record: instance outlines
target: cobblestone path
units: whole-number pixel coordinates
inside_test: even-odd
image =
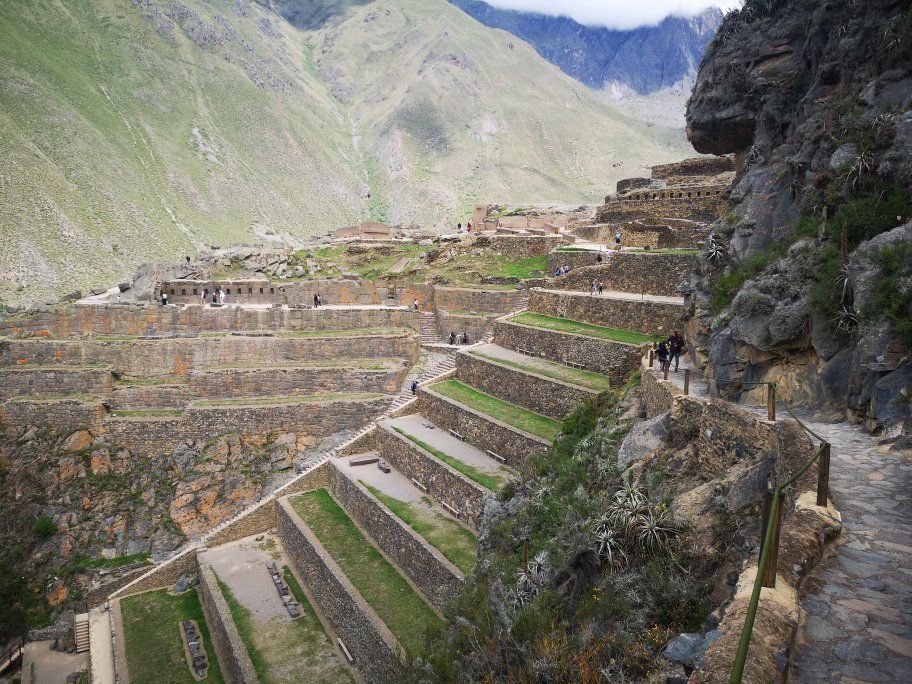
[[[912,451],[892,450],[852,423],[825,423],[799,413],[802,421],[831,444],[830,493],[843,518],[844,530],[840,540],[803,588],[802,606],[806,613],[793,663],[791,679],[803,682],[912,682]],[[696,375],[691,382],[691,394],[706,396],[706,382]],[[668,379],[683,388],[683,372],[671,373]],[[763,415],[766,408],[743,407]]]

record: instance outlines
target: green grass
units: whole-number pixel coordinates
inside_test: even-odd
[[[492,491],[497,491],[503,486],[505,478],[498,476],[485,473],[464,462],[445,453],[435,448],[400,428],[394,426],[394,430],[414,443],[418,446],[434,455],[438,459],[446,463],[475,482]]]
[[[273,617],[267,621],[258,621],[250,609],[240,603],[226,583],[218,579],[218,585],[228,605],[232,618],[245,645],[259,680],[264,684],[303,681],[325,684],[353,681],[351,674],[341,661],[314,610],[288,566],[283,566],[282,571],[291,591],[301,608],[301,617],[288,621],[284,615]]]
[[[27,395],[9,398],[9,401],[20,403],[26,402],[31,403],[45,403],[59,401],[78,401],[82,402],[89,401],[99,401],[99,396],[73,392],[74,393],[61,392],[59,393],[51,393],[36,395]]]
[[[391,563],[370,543],[326,490],[322,488],[291,498],[292,506],[311,529],[351,582],[394,634],[401,645],[412,655],[417,655],[420,651],[427,628],[441,626],[441,620]]]
[[[481,392],[456,380],[449,380],[432,385],[431,389],[438,393],[487,415],[502,421],[526,432],[548,440],[553,440],[560,431],[560,422],[536,413]]]
[[[180,385],[185,385],[189,382],[187,378],[174,376],[168,376],[164,377],[140,378],[122,378],[116,381],[118,385],[128,386],[145,386]]]
[[[231,370],[312,369],[328,369],[332,368],[357,369],[376,371],[394,370],[402,367],[404,362],[400,359],[379,357],[375,358],[343,358],[319,359],[311,361],[297,361],[285,363],[267,363],[263,364],[253,363],[245,364],[241,363],[221,365],[201,366],[196,369],[203,372],[214,372]]]
[[[507,319],[511,322],[533,327],[560,332],[568,333],[638,345],[653,342],[653,337],[640,332],[621,330],[560,318],[529,312],[525,312]]]
[[[181,417],[182,411],[178,409],[128,409],[126,410],[117,410],[112,412],[112,417],[118,418],[123,417],[127,418],[132,417]]]
[[[272,405],[304,404],[350,400],[363,401],[381,398],[387,395],[376,393],[327,393],[318,395],[296,396],[285,396],[257,397],[230,399],[199,400],[190,405],[196,407],[241,406]]]
[[[280,337],[311,338],[363,337],[368,336],[372,337],[379,336],[396,336],[417,334],[417,331],[411,328],[399,327],[382,328],[376,327],[369,327],[367,328],[327,330],[280,331],[276,335]]]
[[[602,391],[610,388],[610,381],[608,377],[595,372],[574,368],[542,359],[534,362],[525,363],[510,359],[505,359],[485,354],[481,352],[472,350],[467,352],[475,356],[520,370],[540,375],[595,390]]]
[[[91,558],[83,554],[75,554],[72,558],[63,568],[64,574],[74,574],[91,568],[114,569],[137,562],[148,563],[150,555],[149,553],[139,553],[107,558]]]
[[[197,593],[194,589],[178,596],[171,596],[164,589],[123,598],[120,603],[124,633],[127,662],[131,682],[138,684],[194,684],[195,680],[187,663],[178,621],[186,619],[195,620],[202,634],[203,642],[209,661],[209,668],[206,682],[220,683],[224,681],[210,637]]]
[[[501,263],[500,269],[490,274],[496,277],[514,277],[522,279],[534,278],[545,275],[547,271],[547,256],[540,256],[538,257],[532,257],[516,261],[507,260]]]
[[[440,552],[466,575],[470,574],[477,560],[477,539],[475,535],[458,523],[436,511],[424,510],[384,493],[380,490],[365,483],[361,482],[367,489],[399,518]],[[428,508],[432,505],[429,499],[423,498]]]

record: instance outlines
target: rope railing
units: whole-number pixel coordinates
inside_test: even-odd
[[[816,495],[816,506],[827,507],[831,444],[802,421],[787,403],[781,402],[785,410],[801,429],[819,442],[812,457],[787,479],[766,495],[763,507],[762,544],[754,584],[730,677],[729,684],[741,684],[761,595],[762,588],[775,588],[782,512],[782,500],[785,490],[797,482],[814,464],[818,463],[818,473]],[[741,383],[742,388],[767,386],[767,404],[768,420],[776,422],[776,382],[762,382]],[[684,368],[684,394],[688,395],[693,368]],[[654,368],[654,350],[648,350],[649,368]],[[667,381],[669,371],[667,362],[661,370],[663,379]],[[709,379],[704,374],[698,373],[705,379]]]

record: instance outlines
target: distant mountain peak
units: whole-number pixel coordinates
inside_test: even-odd
[[[542,56],[570,76],[593,89],[602,89],[619,83],[643,95],[671,87],[683,81],[691,82],[704,53],[722,20],[722,12],[717,8],[710,8],[692,17],[669,16],[657,25],[625,30],[583,25],[571,18],[495,8],[482,0],[448,0],[485,26],[504,30],[526,41]]]

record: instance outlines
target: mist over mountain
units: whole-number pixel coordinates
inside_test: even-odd
[[[624,30],[583,25],[570,18],[496,8],[481,0],[448,0],[485,26],[504,30],[528,42],[540,55],[575,79],[592,88],[599,89],[614,85],[626,86],[640,94],[649,94],[693,79],[702,57],[723,18],[722,12],[716,7],[692,17],[669,16],[657,25]]]

